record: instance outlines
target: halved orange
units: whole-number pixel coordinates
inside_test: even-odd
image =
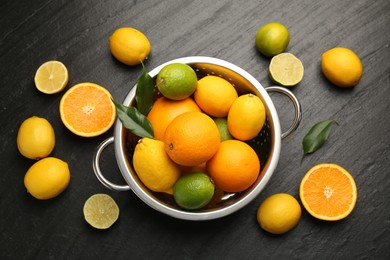
[[[346,169],[336,164],[318,164],[309,170],[301,181],[300,188],[300,198],[302,203],[305,208],[312,216],[322,220],[335,221],[345,218],[351,213],[355,206],[357,198],[357,188],[353,177]]]
[[[83,83],[80,83],[70,88],[63,96],[60,103],[60,113],[61,119],[65,126],[72,132],[77,135],[85,137],[93,137],[104,133],[114,124],[116,117],[116,110],[115,106],[111,100],[112,96],[108,90],[101,86],[90,82]]]

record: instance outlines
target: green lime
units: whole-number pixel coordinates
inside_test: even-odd
[[[181,176],[175,184],[173,188],[173,193],[174,199],[179,206],[183,208],[188,210],[192,210],[199,209],[207,205],[211,200],[214,194],[214,185],[211,180],[209,176],[204,173],[196,172]]]
[[[157,80],[156,84],[161,94],[167,98],[174,100],[181,100],[186,98],[193,94],[196,89],[197,85],[197,76],[195,72],[189,65],[180,63],[173,63],[165,66],[161,69],[157,76]]]
[[[282,53],[277,55],[272,58],[269,66],[269,70],[270,76],[272,81],[283,86],[290,87],[298,84],[302,80],[304,73],[304,67],[301,61],[297,57],[290,53]]]
[[[232,140],[233,138],[228,129],[227,119],[225,118],[214,118],[214,122],[215,122],[218,128],[220,134],[221,140],[221,142],[227,140]]]
[[[116,203],[112,197],[106,194],[95,194],[88,198],[84,205],[83,210],[84,217],[87,222],[93,227],[99,229],[108,229],[111,225],[115,223],[119,216],[119,208]]]
[[[282,24],[277,22],[273,22],[265,25],[258,30],[256,36],[256,45],[259,52],[268,57],[272,57],[280,53],[284,52],[288,45],[290,40],[289,30]]]

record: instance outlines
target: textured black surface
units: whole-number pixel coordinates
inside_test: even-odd
[[[390,183],[389,176],[390,143],[389,139],[390,121],[390,50],[390,2],[386,0],[270,1],[245,0],[211,1],[130,1],[124,0],[90,1],[18,1],[2,0],[0,4],[0,113],[2,122],[0,140],[1,153],[0,201],[0,259],[152,259],[390,259]],[[107,189],[96,179],[92,169],[92,156],[98,144],[112,134],[112,130],[99,137],[88,139],[78,137],[69,132],[61,123],[58,107],[62,93],[55,95],[43,95],[35,89],[33,79],[36,69],[47,60],[56,59],[65,63],[69,70],[69,87],[79,82],[90,81],[103,85],[110,90],[116,100],[122,100],[136,81],[141,72],[141,66],[129,67],[117,62],[108,51],[108,37],[116,28],[126,26],[138,28],[150,39],[153,50],[145,65],[150,70],[162,63],[180,57],[198,55],[211,56],[229,61],[245,69],[265,86],[271,85],[267,70],[270,60],[258,54],[254,46],[254,37],[259,27],[270,21],[280,21],[290,29],[291,39],[288,50],[301,59],[305,67],[305,77],[299,85],[291,89],[300,101],[303,109],[303,119],[297,131],[283,141],[279,164],[268,186],[251,204],[231,216],[207,222],[190,222],[173,219],[151,209],[131,192],[114,192]],[[306,171],[316,164],[326,162],[338,163],[350,171],[355,178],[358,188],[358,201],[355,209],[347,219],[334,223],[315,220],[304,209],[299,226],[283,236],[273,236],[260,229],[255,218],[257,207],[268,195],[281,192],[289,193],[298,198],[299,183]],[[27,194],[23,184],[24,174],[34,162],[19,155],[16,145],[17,130],[21,122],[32,115],[45,117],[53,124],[56,134],[56,146],[52,155],[69,162],[72,177],[70,185],[62,195],[49,201],[38,201]],[[364,75],[359,85],[352,89],[342,90],[330,84],[321,73],[320,58],[323,52],[335,46],[352,48],[360,57],[364,66]],[[105,231],[94,230],[83,219],[82,208],[86,199],[93,194],[102,192],[112,195],[121,209],[120,218],[113,227]],[[329,141],[318,151],[300,163],[302,152],[301,142],[305,134],[314,123],[327,119],[335,119],[340,125],[334,127]],[[102,169],[112,181],[123,184],[112,147],[102,155]],[[292,119],[293,109],[287,98],[272,94],[283,128],[287,128]]]

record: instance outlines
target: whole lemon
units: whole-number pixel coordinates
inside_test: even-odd
[[[342,87],[352,87],[358,84],[362,76],[363,70],[363,66],[361,61],[359,57],[351,50],[347,48],[340,47],[336,47],[327,51],[322,54],[322,60],[321,65],[323,73],[327,79],[337,86]]]
[[[124,27],[118,29],[113,32],[109,39],[109,47],[112,54],[116,59],[125,64],[130,65],[135,65],[139,64],[146,59],[149,54],[151,50],[151,45],[147,37],[140,31],[134,28]]]
[[[55,144],[55,135],[54,130],[52,126],[48,120],[36,116],[32,116],[24,121],[19,128],[17,136],[17,146],[20,153],[24,156],[31,159],[38,159],[46,157],[51,153],[54,148]]]
[[[31,166],[25,175],[24,180],[24,184],[28,192],[34,197],[38,199],[44,200],[53,198],[57,196],[63,192],[68,186],[70,181],[70,173],[69,168],[67,163],[57,158],[52,157],[48,157],[38,161]]]
[[[288,194],[282,193],[272,195],[263,201],[259,207],[257,213],[257,219],[260,226],[265,230],[273,234],[281,234],[285,233],[295,227],[298,223],[300,219],[301,215],[301,208],[297,200],[292,196]]]
[[[266,114],[265,107],[263,103],[257,95],[251,94],[246,94],[238,97],[232,104],[227,117],[228,129],[231,135],[235,138],[242,141],[246,141],[252,139],[258,135],[262,128],[265,122]]]
[[[272,22],[265,25],[258,30],[256,36],[256,44],[258,51],[267,57],[272,57],[285,51],[289,43],[290,39],[290,35],[288,29],[282,24],[278,22]]]
[[[164,143],[158,140],[146,138],[144,138],[136,145],[133,157],[133,163],[134,169],[140,179],[145,186],[151,190],[157,192],[164,192],[172,195],[172,189],[175,183],[179,178],[181,174],[179,166],[172,161],[165,152]]]

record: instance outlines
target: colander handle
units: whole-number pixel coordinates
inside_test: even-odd
[[[302,118],[302,111],[300,103],[293,93],[289,90],[283,87],[276,86],[273,86],[265,88],[267,92],[276,92],[281,93],[289,97],[293,104],[295,109],[295,114],[293,122],[290,127],[286,132],[282,133],[281,138],[283,139],[289,135],[298,128],[299,125]]]
[[[125,191],[130,190],[130,186],[126,185],[118,185],[111,182],[106,179],[100,169],[100,163],[99,165],[101,155],[103,151],[106,147],[114,142],[114,137],[109,137],[100,144],[98,146],[93,158],[93,169],[95,173],[96,176],[101,183],[108,188],[117,191]]]

